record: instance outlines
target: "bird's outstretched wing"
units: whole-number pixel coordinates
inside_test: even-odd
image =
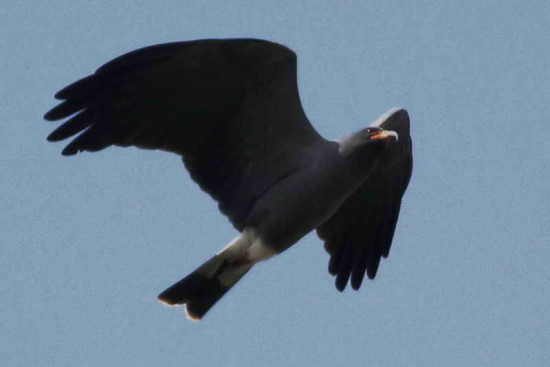
[[[336,276],[336,286],[339,291],[344,290],[351,275],[351,285],[353,289],[359,289],[366,273],[371,280],[375,277],[381,258],[388,256],[398,218],[402,197],[406,189],[412,173],[412,146],[409,129],[409,116],[404,110],[399,119],[395,120],[390,123],[373,124],[387,130],[397,131],[399,138],[398,143],[382,157],[378,167],[363,185],[343,203],[339,209],[330,219],[317,229],[318,236],[325,241],[325,248],[331,257],[329,263],[329,273]]]
[[[95,73],[72,84],[58,92],[55,97],[64,101],[45,115],[46,120],[58,120],[75,114],[49,135],[48,140],[57,141],[77,135],[63,150],[63,155],[73,155],[81,151],[97,151],[112,145],[163,150],[180,154],[193,179],[219,203],[220,210],[228,216],[237,229],[243,230],[247,214],[255,200],[277,181],[298,167],[308,148],[323,140],[307,120],[299,99],[296,76],[296,54],[284,46],[266,41],[250,39],[232,39],[228,40],[204,40],[157,45],[137,50],[116,58],[98,69]]]

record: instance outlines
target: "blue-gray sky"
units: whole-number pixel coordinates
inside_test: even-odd
[[[546,1],[154,1],[84,2],[85,1],[7,1],[1,9],[1,41],[0,228],[2,239],[0,262],[0,355],[2,366],[184,366],[304,366],[362,365],[377,366],[537,366],[550,365],[550,197],[548,187],[550,179],[550,3]],[[382,263],[376,281],[366,281],[360,292],[337,292],[327,270],[328,257],[316,235],[311,235],[280,256],[257,266],[199,324],[187,321],[181,309],[165,308],[156,301],[157,294],[224,246],[237,234],[210,199],[189,178],[178,157],[165,153],[116,148],[70,158],[59,155],[63,145],[48,143],[44,138],[57,124],[42,121],[42,114],[54,104],[53,94],[62,87],[86,75],[111,58],[140,47],[163,42],[215,37],[258,37],[285,43],[299,54],[299,86],[305,110],[317,129],[327,138],[336,138],[365,126],[391,107],[404,106],[411,113],[415,160],[413,178],[407,192],[390,257]]]

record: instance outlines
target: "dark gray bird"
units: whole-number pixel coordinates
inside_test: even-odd
[[[62,155],[73,155],[82,151],[98,151],[111,145],[168,151],[180,155],[193,180],[217,202],[221,211],[241,234],[218,253],[186,277],[161,293],[158,299],[170,305],[185,305],[189,318],[199,319],[258,262],[284,251],[315,228],[330,255],[329,272],[336,277],[336,288],[342,292],[351,277],[351,288],[358,290],[366,273],[370,279],[375,277],[381,257],[388,257],[401,203],[412,172],[412,149],[407,111],[400,109],[391,110],[368,127],[337,141],[326,140],[311,126],[301,106],[297,87],[296,54],[280,44],[254,39],[228,39],[224,40],[203,40],[156,45],[131,52],[110,61],[92,74],[59,91],[55,97],[64,101],[44,115],[46,120],[57,120],[72,116],[47,137],[49,141],[58,141],[77,135],[62,151]]]

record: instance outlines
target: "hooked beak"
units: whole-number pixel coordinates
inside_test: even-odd
[[[385,140],[390,138],[391,137],[395,138],[396,141],[398,141],[398,135],[395,131],[387,130],[380,130],[382,131],[377,131],[371,135],[369,136],[370,140]]]

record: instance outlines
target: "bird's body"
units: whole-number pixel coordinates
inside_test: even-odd
[[[55,120],[80,112],[62,125],[48,137],[55,142],[81,132],[62,152],[68,156],[84,150],[95,151],[111,145],[136,146],[148,149],[161,149],[179,154],[194,180],[219,203],[219,207],[241,234],[218,254],[160,295],[159,299],[169,304],[185,304],[190,317],[200,318],[257,262],[284,251],[308,233],[316,229],[331,257],[328,271],[337,276],[336,287],[342,291],[351,276],[353,289],[359,288],[366,270],[373,279],[381,256],[388,256],[402,196],[409,181],[412,165],[408,113],[403,110],[391,110],[371,126],[336,142],[323,139],[311,126],[300,105],[296,82],[296,55],[283,46],[265,41],[239,39],[193,41],[154,46],[124,55],[103,66],[93,75],[71,85],[55,96],[67,100],[46,115],[47,119]]]
[[[327,142],[322,148],[318,147],[301,168],[278,181],[266,194],[256,201],[248,219],[248,226],[255,229],[263,241],[278,252],[282,252],[301,238],[325,222],[338,208],[347,197],[352,194],[373,169],[376,164],[376,160],[366,160],[361,163],[365,170],[354,170],[350,160],[343,159],[338,153],[338,144],[333,142]],[[279,228],[286,228],[283,233]],[[287,200],[280,200],[281,196]]]

